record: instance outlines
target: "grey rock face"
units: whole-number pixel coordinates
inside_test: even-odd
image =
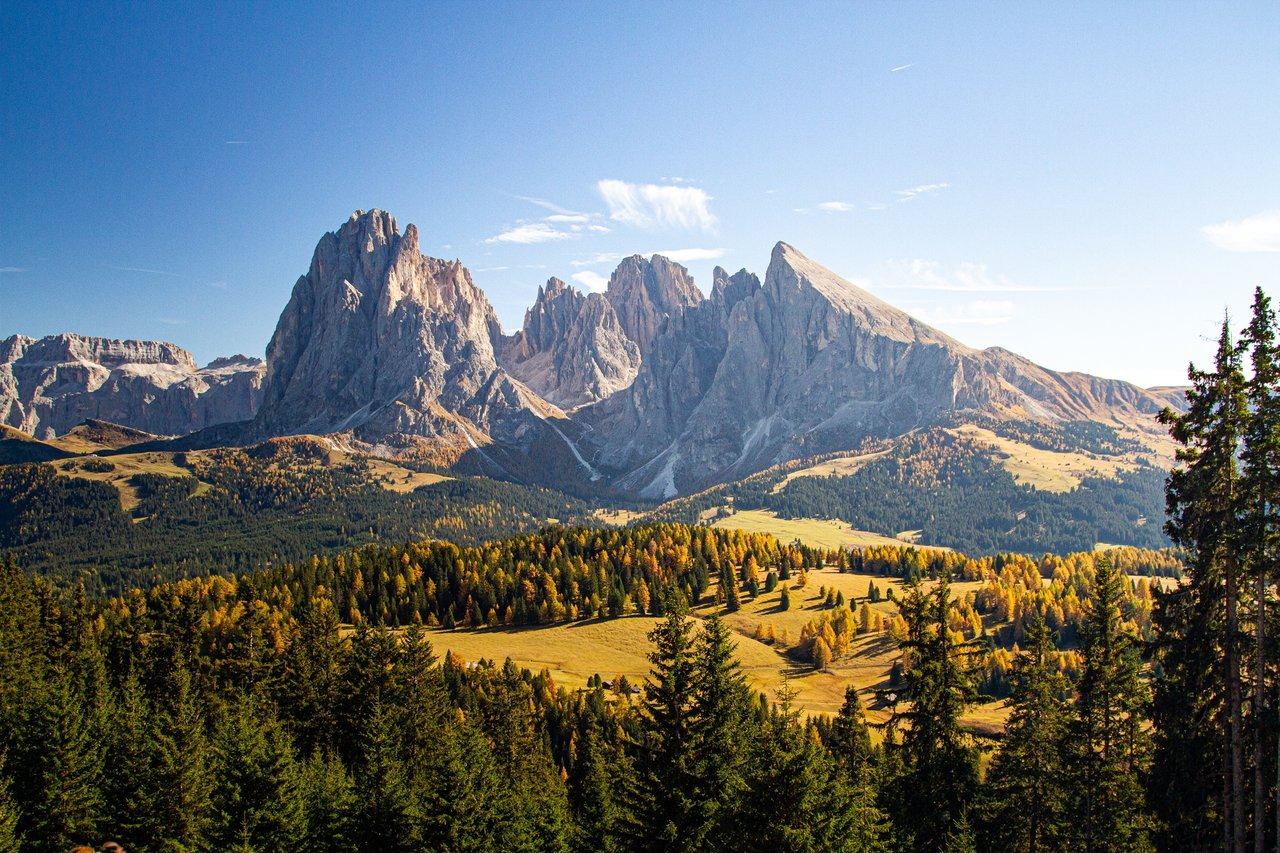
[[[199,369],[190,353],[170,343],[111,339],[65,334],[36,340],[18,334],[0,342],[0,421],[41,439],[62,434],[88,418],[103,420],[162,435],[179,435],[221,423],[252,418],[260,404],[264,366],[261,360],[242,356],[220,359]]]
[[[630,391],[584,413],[594,421],[590,434],[599,464],[626,488],[648,497],[667,497],[754,472],[791,458],[852,448],[868,436],[895,436],[937,421],[943,414],[967,410],[1038,420],[1106,419],[1116,412],[1154,412],[1166,401],[1127,383],[1048,371],[1006,351],[971,349],[817,265],[782,242],[775,247],[763,288],[744,273],[729,279],[719,270],[711,301],[664,326]]]
[[[601,293],[584,295],[557,278],[551,278],[544,288],[540,288],[534,305],[526,312],[523,328],[512,337],[502,339],[498,346],[499,363],[511,374],[543,398],[563,409],[570,409],[604,399],[632,383],[640,365],[640,350],[623,330],[611,303]]]
[[[662,256],[655,255],[649,261],[637,255],[625,258],[613,272],[605,295],[613,307],[627,336],[637,344],[642,358],[647,358],[651,342],[660,330],[666,317],[680,314],[686,309],[704,301],[704,297],[694,284],[686,269]]]
[[[355,213],[338,231],[324,235],[315,250],[308,273],[299,279],[268,346],[263,405],[253,427],[257,435],[348,432],[362,441],[379,444],[389,437],[410,436],[442,441],[462,450],[489,436],[518,444],[542,402],[508,377],[497,365],[491,339],[499,326],[490,304],[461,263],[425,257],[419,251],[417,228],[410,224],[402,236],[392,216],[379,210]]]

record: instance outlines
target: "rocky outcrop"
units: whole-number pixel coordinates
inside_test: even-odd
[[[967,411],[1038,420],[1106,419],[1121,414],[1156,412],[1167,400],[1126,383],[1049,371],[1003,350],[973,350],[826,270],[782,242],[775,247],[763,287],[757,287],[742,272],[731,281],[720,272],[710,305],[723,304],[713,320],[701,311],[686,311],[682,320],[669,322],[629,392],[583,413],[591,420],[596,462],[626,489],[650,498],[669,497],[721,481],[738,478],[791,458],[853,448],[866,437],[899,435],[954,413]]]
[[[624,259],[612,274],[605,295],[613,307],[627,336],[637,344],[642,358],[647,357],[652,340],[657,336],[665,319],[682,313],[686,309],[699,304],[705,299],[684,267],[658,255],[646,261],[640,254]]]
[[[461,263],[425,257],[420,253],[417,228],[410,224],[402,235],[393,217],[381,210],[357,211],[339,230],[325,235],[316,247],[308,272],[297,281],[268,347],[263,405],[253,426],[254,436],[344,433],[373,445],[397,444],[413,437],[453,449],[457,455],[492,438],[518,445],[529,438],[523,433],[552,409],[498,367],[491,339],[499,327],[491,305]]]
[[[535,304],[526,312],[522,330],[498,343],[498,360],[506,370],[546,400],[565,410],[604,399],[633,383],[640,364],[640,350],[623,330],[613,306],[601,293],[583,294],[556,278],[551,278],[544,288],[539,288]]]
[[[148,341],[119,340],[64,334],[37,340],[17,334],[0,342],[0,422],[45,440],[66,432],[87,419],[105,420],[154,434],[179,435],[225,422],[253,418],[260,402],[264,366],[261,360],[240,356],[219,360],[199,369],[190,353],[170,343]]]

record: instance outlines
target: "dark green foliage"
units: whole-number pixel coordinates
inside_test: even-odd
[[[1148,700],[1147,687],[1139,678],[1139,650],[1136,642],[1121,626],[1121,586],[1125,581],[1104,558],[1099,563],[1094,597],[1083,633],[1083,670],[1077,688],[1075,714],[1068,742],[1069,813],[1073,847],[1083,850],[1138,851],[1150,849],[1150,825],[1142,783],[1150,758],[1150,737],[1144,728],[1144,711]]]
[[[299,851],[306,831],[299,772],[291,743],[282,725],[275,719],[273,710],[264,702],[252,696],[235,696],[218,721],[213,740],[215,780],[210,799],[210,824],[207,839],[216,850]]]
[[[1070,685],[1053,664],[1056,652],[1051,632],[1036,615],[1026,623],[1023,651],[1015,661],[1010,704],[1012,711],[1006,724],[1003,742],[988,768],[984,793],[984,836],[986,849],[1031,853],[1065,850],[1069,836],[1067,810],[1070,794],[1064,751],[1067,745],[1068,707],[1063,699]]]
[[[774,469],[667,504],[655,513],[659,519],[695,523],[702,512],[730,501],[737,510],[768,509],[785,518],[830,518],[843,520],[853,527],[893,536],[903,530],[921,530],[921,541],[962,551],[975,556],[1017,551],[1065,553],[1091,550],[1097,541],[1157,549],[1169,544],[1156,521],[1162,516],[1164,471],[1145,463],[1115,479],[1090,477],[1068,493],[1053,493],[1018,484],[983,445],[930,426],[886,446],[887,452],[848,476],[796,477],[782,484],[788,470]],[[1059,433],[1040,425],[1027,424],[1003,430],[1022,441],[1040,435],[1033,444],[1059,450],[1097,448],[1092,452],[1130,452],[1136,449],[1105,426],[1077,424]],[[1100,431],[1096,437],[1087,435],[1094,426]]]
[[[902,717],[906,724],[901,745],[889,747],[899,751],[904,772],[895,782],[890,797],[892,813],[898,826],[911,828],[911,849],[926,851],[942,849],[959,827],[978,788],[978,754],[970,736],[960,725],[960,715],[976,698],[973,645],[956,641],[946,624],[953,602],[946,577],[927,592],[918,582],[911,583],[900,601],[900,611],[907,625],[907,636],[901,645],[910,662],[904,674],[903,692],[909,704]]]
[[[473,544],[497,537],[538,530],[552,517],[567,522],[589,519],[590,509],[580,501],[552,491],[482,478],[459,478],[425,486],[407,494],[390,491],[373,482],[360,460],[334,468],[294,461],[254,458],[242,451],[213,451],[195,470],[211,488],[195,497],[196,478],[140,474],[130,479],[142,499],[132,513],[122,510],[119,492],[107,483],[57,475],[51,465],[0,466],[0,552],[12,551],[30,569],[71,578],[86,569],[95,589],[116,594],[134,585],[200,575],[246,571],[334,552],[372,541],[397,542],[429,537]]]

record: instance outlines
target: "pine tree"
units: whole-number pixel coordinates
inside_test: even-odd
[[[18,833],[19,810],[11,795],[9,782],[5,769],[5,755],[0,752],[0,853],[18,853],[21,847],[22,836]]]
[[[1136,639],[1124,629],[1121,610],[1124,580],[1104,554],[1096,562],[1095,588],[1082,632],[1082,668],[1070,738],[1071,782],[1074,801],[1069,808],[1075,848],[1087,851],[1137,851],[1150,849],[1150,825],[1141,780],[1149,759],[1150,741],[1142,719],[1148,693],[1139,675],[1140,663]]]
[[[1268,707],[1266,622],[1268,590],[1273,582],[1280,580],[1280,485],[1280,343],[1277,339],[1276,317],[1268,298],[1259,287],[1255,292],[1251,322],[1246,329],[1241,346],[1249,351],[1251,375],[1245,386],[1249,413],[1243,433],[1241,453],[1242,557],[1252,578],[1253,596],[1251,617],[1254,624],[1253,649],[1250,677],[1252,684],[1251,711],[1253,784],[1252,813],[1255,853],[1262,853],[1267,836],[1269,779],[1276,775],[1269,771],[1276,755],[1276,725],[1262,711]],[[1280,832],[1280,789],[1276,790],[1276,832]]]
[[[70,672],[58,670],[28,699],[6,762],[13,777],[12,795],[17,799],[21,817],[19,829],[34,849],[62,850],[94,839],[103,810],[102,779],[104,753],[103,744],[104,733],[97,725],[94,710]]]
[[[830,748],[838,763],[852,782],[862,780],[869,770],[868,765],[872,755],[872,743],[863,708],[855,687],[847,686],[843,704],[833,723],[831,734]]]
[[[1070,685],[1056,667],[1056,652],[1051,633],[1037,613],[1026,620],[1023,649],[1014,662],[1014,684],[1009,703],[1012,710],[1005,727],[1004,739],[989,768],[984,789],[986,804],[985,848],[1032,853],[1065,849],[1067,840],[1066,809],[1068,795],[1063,753],[1066,742],[1068,710],[1062,698]]]
[[[570,783],[569,794],[572,823],[571,848],[578,853],[615,853],[624,849],[617,839],[621,810],[616,791],[616,777],[631,773],[631,767],[623,765],[624,757],[604,739],[597,717],[588,710],[584,714],[581,738],[578,742],[577,759]]]
[[[751,699],[740,665],[734,657],[734,648],[729,629],[718,616],[713,615],[705,620],[694,647],[693,701],[691,707],[691,774],[695,780],[697,797],[701,811],[700,822],[712,832],[731,823],[739,799],[746,789],[743,745],[750,714]]]
[[[960,727],[960,716],[976,696],[972,645],[957,641],[947,626],[953,602],[947,577],[926,592],[918,580],[913,580],[899,603],[908,631],[901,645],[909,661],[903,691],[910,705],[902,717],[908,722],[900,748],[904,770],[891,797],[896,829],[919,850],[940,850],[965,815],[978,783],[978,755],[969,735]]]
[[[356,807],[354,782],[344,766],[334,755],[313,754],[300,768],[299,789],[306,829],[300,849],[317,853],[354,853],[358,849],[353,818]]]
[[[299,775],[290,741],[282,726],[258,698],[250,696],[235,697],[217,724],[214,743],[216,781],[211,796],[211,823],[208,839],[216,850],[298,850],[306,829],[299,787]]]
[[[1240,367],[1240,351],[1232,342],[1228,325],[1224,321],[1212,372],[1189,368],[1188,411],[1182,415],[1167,409],[1159,415],[1178,444],[1178,467],[1171,472],[1166,494],[1168,536],[1188,552],[1183,585],[1161,599],[1155,615],[1162,678],[1157,681],[1153,710],[1157,739],[1151,780],[1152,802],[1157,806],[1168,844],[1223,845],[1243,852],[1244,830],[1244,749],[1239,602],[1242,576],[1240,537],[1241,488],[1237,459],[1247,414],[1245,383]]]

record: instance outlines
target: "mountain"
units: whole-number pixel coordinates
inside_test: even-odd
[[[604,295],[596,293],[584,295],[557,278],[551,278],[544,288],[540,287],[535,303],[526,313],[522,329],[513,336],[502,338],[498,346],[498,361],[506,370],[546,400],[565,410],[601,400],[630,385],[635,378],[641,361],[639,348],[623,329],[613,305]]]
[[[638,254],[624,259],[612,274],[605,295],[615,310],[625,334],[638,346],[642,358],[647,357],[653,340],[661,330],[664,320],[702,302],[704,298],[683,266],[655,254],[649,261]]]
[[[239,356],[217,360],[200,369],[190,353],[170,343],[111,339],[64,334],[36,340],[19,334],[0,341],[0,422],[40,438],[53,438],[89,419],[109,421],[155,434],[179,435],[227,421],[244,420],[254,416],[260,401],[264,366],[261,360]]]
[[[363,443],[400,448],[427,447],[452,462],[472,448],[496,440],[519,446],[529,440],[529,428],[556,410],[499,368],[493,346],[501,331],[490,303],[461,263],[422,256],[416,227],[410,224],[401,235],[394,217],[377,209],[357,212],[338,230],[325,235],[316,246],[308,272],[299,278],[268,345],[263,404],[251,428],[254,437],[307,433],[346,433]]]
[[[1123,382],[1048,370],[1001,348],[970,348],[827,270],[785,243],[776,244],[763,282],[745,269],[733,275],[717,267],[709,297],[704,297],[685,268],[661,256],[624,258],[602,294],[584,294],[553,277],[542,288],[516,334],[504,335],[491,304],[461,263],[423,256],[415,225],[401,233],[394,217],[377,209],[358,212],[318,242],[307,272],[298,279],[268,346],[266,364],[239,356],[198,369],[187,352],[168,344],[63,336],[36,341],[14,336],[0,345],[0,421],[44,438],[92,418],[164,435],[201,430],[181,445],[152,440],[145,448],[175,450],[249,443],[292,434],[334,435],[348,447],[381,456],[415,455],[460,471],[502,477],[585,495],[665,499],[743,478],[794,459],[855,450],[868,441],[973,419],[1042,424],[1052,430],[1088,420],[1155,435],[1150,416],[1165,405],[1184,406],[1178,389],[1144,390]]]
[[[1051,371],[999,348],[977,350],[964,345],[818,265],[786,243],[776,245],[763,285],[755,289],[747,278],[721,288],[723,309],[712,318],[695,310],[665,324],[649,346],[663,358],[647,358],[629,391],[583,412],[597,467],[629,491],[651,498],[667,498],[745,476],[790,459],[853,448],[866,438],[899,435],[961,412],[1037,421],[1103,420],[1136,423],[1176,399],[1176,394],[1155,394],[1123,382]]]

